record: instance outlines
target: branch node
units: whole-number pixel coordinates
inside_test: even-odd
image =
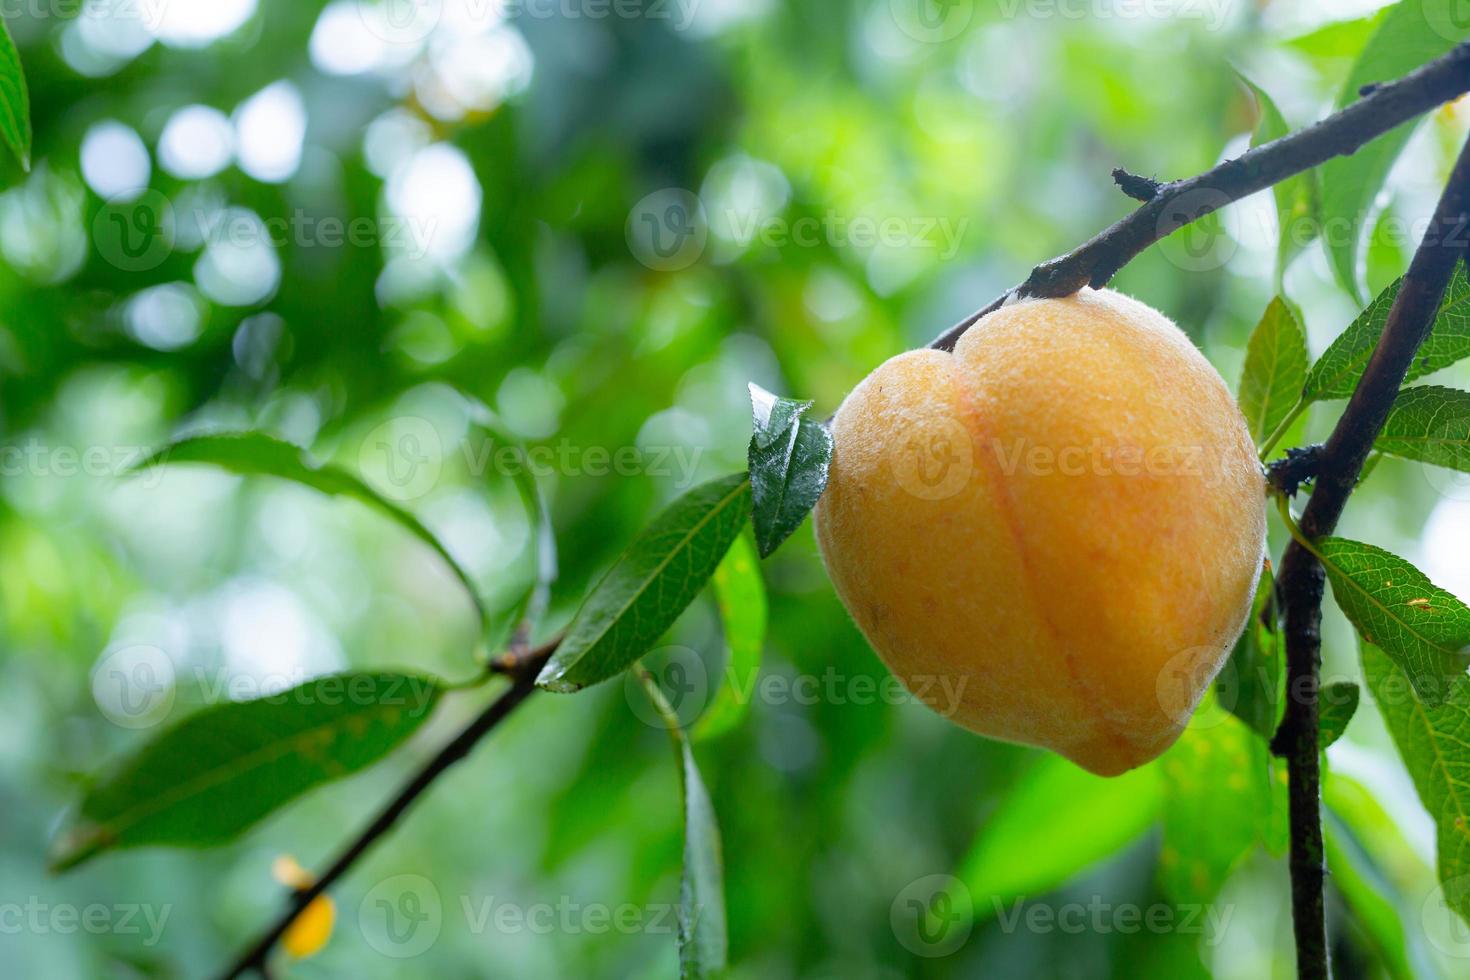
[[[1270,486],[1288,497],[1293,497],[1303,484],[1314,479],[1318,475],[1323,447],[1321,443],[1303,447],[1287,448],[1285,457],[1267,464],[1267,479]]]
[[[1112,170],[1112,178],[1125,195],[1140,202],[1148,202],[1158,195],[1162,185],[1158,180],[1131,173],[1120,167]]]
[[[1365,98],[1378,91],[1382,83],[1374,82],[1361,86],[1358,90],[1358,95]]]

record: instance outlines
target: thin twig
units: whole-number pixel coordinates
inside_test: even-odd
[[[1309,127],[1254,148],[1199,175],[1158,185],[1155,193],[1137,209],[1071,252],[1035,267],[1026,281],[941,334],[929,347],[951,351],[960,336],[981,317],[999,308],[1011,297],[1056,297],[1070,295],[1085,286],[1102,288],[1115,273],[1145,249],[1180,228],[1224,206],[1341,155],[1349,155],[1374,138],[1470,90],[1470,45],[1461,44],[1445,55],[1394,82],[1380,84],[1351,105]]]
[[[1382,336],[1337,425],[1316,458],[1315,485],[1298,525],[1308,541],[1333,531],[1416,354],[1429,335],[1456,262],[1465,252],[1470,224],[1470,144],[1461,153],[1392,306]],[[1320,808],[1321,798],[1318,739],[1318,704],[1321,606],[1325,576],[1319,559],[1296,539],[1285,550],[1276,587],[1283,612],[1287,657],[1287,703],[1284,718],[1273,740],[1273,750],[1287,758],[1289,770],[1290,867],[1299,978],[1324,979],[1329,975],[1323,887],[1325,875]]]
[[[534,691],[536,674],[553,652],[559,640],[554,640],[526,653],[508,673],[513,679],[512,685],[448,743],[415,774],[352,843],[348,845],[311,886],[290,893],[284,913],[220,976],[225,980],[232,980],[252,970],[266,976],[268,958],[274,946],[301,912],[340,878],[388,831],[430,785],[450,767],[467,756],[477,743],[491,731]]]

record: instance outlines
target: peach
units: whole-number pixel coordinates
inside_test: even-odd
[[[834,450],[828,486],[814,513],[819,546],[837,592],[873,648],[916,697],[959,724],[985,736],[1052,749],[1094,773],[1113,776],[1155,758],[1176,739],[1244,626],[1265,549],[1264,478],[1244,419],[1221,377],[1172,321],[1146,305],[1116,292],[1086,289],[1068,298],[1014,302],[986,316],[965,333],[952,353],[929,349],[902,353],[877,368],[843,402],[833,421]]]

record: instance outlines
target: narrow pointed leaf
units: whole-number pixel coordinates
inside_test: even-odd
[[[681,980],[702,980],[721,976],[727,967],[728,943],[721,836],[713,806],[697,766],[690,741],[679,724],[677,716],[650,673],[644,672],[641,678],[647,693],[666,722],[679,772],[684,832],[683,862],[678,919],[678,940]]]
[[[1317,217],[1320,191],[1318,170],[1311,169],[1290,177],[1276,184],[1272,189],[1278,216],[1278,249],[1276,275],[1278,290],[1287,267],[1299,252],[1316,237],[1320,224]],[[1250,145],[1254,147],[1288,135],[1291,129],[1274,101],[1265,90],[1247,78],[1242,79],[1256,97],[1261,113]],[[1299,388],[1292,396],[1299,395]]]
[[[15,155],[27,172],[31,166],[32,132],[28,88],[20,58],[7,26],[0,19],[0,137]]]
[[[380,494],[355,474],[333,465],[317,462],[301,447],[255,431],[188,437],[161,448],[137,465],[134,470],[169,464],[192,463],[213,465],[237,474],[271,476],[291,481],[330,495],[352,498],[388,517],[436,552],[465,587],[484,628],[488,626],[490,617],[469,574],[452,556],[439,539],[412,514]]]
[[[697,740],[716,736],[735,727],[747,711],[760,666],[767,622],[767,602],[757,554],[748,534],[741,534],[716,570],[712,583],[723,626],[729,657],[721,684],[712,703],[694,726],[692,737]]]
[[[1380,293],[1327,349],[1309,373],[1303,397],[1309,401],[1350,397],[1384,331],[1390,309],[1402,282],[1400,278]],[[1431,334],[1416,356],[1406,376],[1406,381],[1411,381],[1448,366],[1470,355],[1470,281],[1462,260],[1457,265],[1443,297]]]
[[[74,821],[61,837],[53,861],[58,869],[74,866],[104,850],[151,845],[210,847],[230,841],[270,813],[316,786],[341,778],[373,764],[410,736],[426,720],[443,691],[433,679],[416,675],[378,672],[338,674],[317,678],[287,691],[253,700],[214,705],[181,720],[100,777],[86,792]]]
[[[1401,390],[1375,444],[1379,452],[1470,473],[1470,392],[1435,386],[1423,386]]]
[[[1330,262],[1339,282],[1354,296],[1359,296],[1358,267],[1364,229],[1362,224],[1392,167],[1415,128],[1416,121],[1403,124],[1373,140],[1350,155],[1334,157],[1321,166],[1321,218],[1324,228],[1332,230],[1325,242]],[[1342,107],[1358,100],[1363,86],[1401,77],[1446,52],[1470,33],[1470,23],[1457,11],[1458,0],[1403,0],[1391,6],[1369,39],[1347,77],[1337,103]]]
[[[1428,705],[1439,705],[1452,681],[1463,675],[1470,658],[1470,608],[1450,593],[1433,585],[1418,569],[1405,560],[1379,548],[1351,540],[1328,537],[1315,542],[1338,604],[1363,638],[1391,656],[1412,681],[1418,698]]]
[[[1319,691],[1319,747],[1324,750],[1340,738],[1357,710],[1360,697],[1359,687],[1355,683],[1343,681],[1327,684]]]
[[[678,498],[640,534],[595,587],[579,609],[555,654],[536,681],[549,691],[570,692],[615,676],[644,654],[657,641],[705,586],[750,516],[750,485],[745,473],[708,481]]]
[[[825,489],[832,455],[832,438],[825,426],[801,417],[811,403],[779,398],[751,384],[754,423],[749,455],[755,534],[760,557],[767,557],[800,526]]]
[[[1300,400],[1308,369],[1308,356],[1304,333],[1288,305],[1278,296],[1272,300],[1250,337],[1239,392],[1239,403],[1256,444],[1261,445],[1272,435]]]
[[[1420,797],[1437,827],[1438,870],[1446,903],[1464,920],[1470,923],[1470,677],[1456,677],[1447,698],[1434,706],[1417,697],[1401,667],[1383,651],[1366,642],[1361,648],[1365,678]]]

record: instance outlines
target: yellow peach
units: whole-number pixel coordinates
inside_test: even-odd
[[[836,590],[870,644],[916,697],[965,727],[990,737],[1049,748],[1097,774],[1115,775],[1155,758],[1176,739],[1245,624],[1265,548],[1264,480],[1245,421],[1221,377],[1169,318],[1116,291],[1086,289],[1070,298],[1015,302],[981,319],[950,353],[929,349],[899,354],[876,369],[846,398],[833,421],[834,450],[828,486],[814,513],[819,545]]]

